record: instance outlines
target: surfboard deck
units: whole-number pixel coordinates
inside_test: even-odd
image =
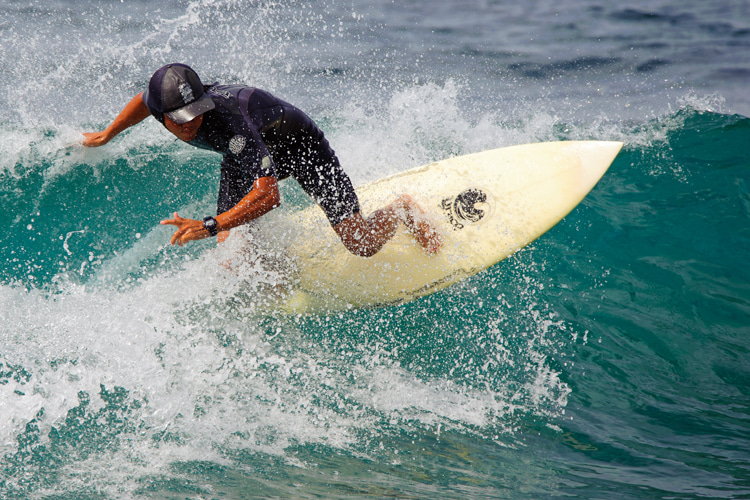
[[[409,170],[360,187],[356,190],[365,216],[391,202],[399,195],[407,193],[421,206],[443,237],[443,246],[436,255],[428,255],[404,228],[373,257],[365,258],[352,255],[345,248],[318,207],[313,206],[294,215],[302,237],[288,250],[296,268],[292,287],[281,299],[281,307],[288,312],[297,313],[383,306],[404,303],[445,288],[499,262],[541,236],[577,206],[604,174],[622,147],[622,142],[596,141],[566,141],[513,146],[452,158]]]

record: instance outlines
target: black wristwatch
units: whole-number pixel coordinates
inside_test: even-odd
[[[216,236],[218,233],[218,224],[215,218],[211,216],[203,218],[203,227],[209,232],[211,236]]]

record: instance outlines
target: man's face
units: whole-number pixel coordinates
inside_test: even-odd
[[[164,119],[165,125],[167,129],[182,141],[189,142],[195,138],[203,120],[203,115],[198,116],[192,120],[183,124],[178,124],[173,121],[167,116],[165,114]]]

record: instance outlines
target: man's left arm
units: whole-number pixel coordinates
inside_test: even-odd
[[[126,129],[141,122],[151,114],[143,100],[143,93],[139,93],[125,106],[112,123],[104,131],[89,133],[83,133],[84,138],[82,144],[87,147],[96,147],[101,146],[107,143],[113,138]]]

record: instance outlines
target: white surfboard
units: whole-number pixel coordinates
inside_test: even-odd
[[[449,159],[406,171],[360,187],[357,191],[364,216],[384,206],[403,193],[409,194],[426,212],[443,237],[443,246],[436,255],[428,255],[404,228],[375,256],[368,258],[354,256],[345,249],[319,208],[314,206],[297,214],[302,238],[289,250],[297,268],[293,288],[284,296],[282,308],[290,312],[326,311],[404,303],[440,290],[495,264],[537,239],[575,208],[604,174],[622,147],[622,142],[572,141],[544,143],[508,147]]]

